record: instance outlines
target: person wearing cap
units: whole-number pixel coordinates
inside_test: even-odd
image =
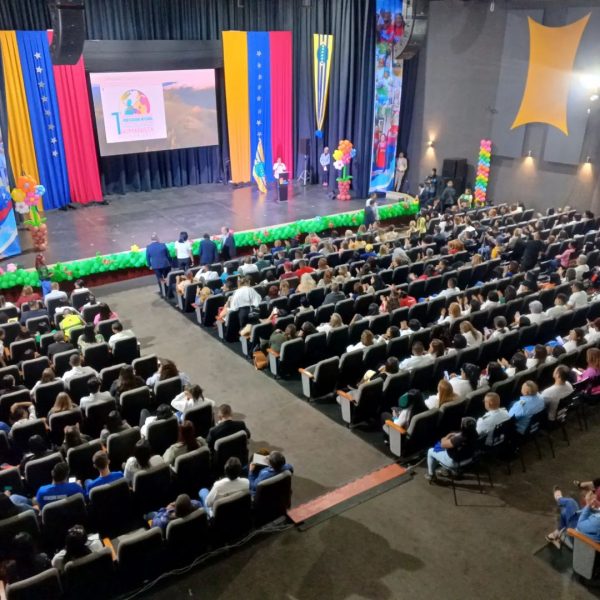
[[[294,272],[293,271],[293,264],[291,261],[287,261],[283,263],[284,272],[280,275],[280,279],[287,279],[292,278],[296,276]]]
[[[146,262],[149,268],[155,271],[154,272],[160,289],[160,283],[164,280],[171,269],[171,259],[166,244],[160,242],[157,234],[153,233],[151,236],[151,242],[146,249]]]

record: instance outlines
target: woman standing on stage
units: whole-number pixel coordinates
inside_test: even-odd
[[[192,243],[189,241],[187,232],[184,231],[180,233],[179,240],[175,244],[176,256],[178,264],[178,268],[183,270],[185,273],[193,264],[193,260]]]

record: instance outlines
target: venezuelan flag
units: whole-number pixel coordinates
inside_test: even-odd
[[[261,137],[259,140],[256,150],[253,169],[253,177],[261,193],[266,193],[267,190],[266,185],[265,162],[263,146]]]
[[[262,180],[274,181],[271,166],[277,157],[281,157],[291,174],[293,165],[292,140],[292,32],[253,32],[225,31],[223,35],[223,45],[228,129],[232,180],[237,183],[250,181],[251,175],[255,177],[256,157],[262,155]],[[254,167],[250,159],[255,156]]]

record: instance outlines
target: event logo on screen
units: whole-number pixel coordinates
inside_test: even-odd
[[[142,89],[124,89],[120,86],[101,86],[101,94],[107,143],[113,143],[167,138],[167,134],[164,99],[163,85],[149,84]]]

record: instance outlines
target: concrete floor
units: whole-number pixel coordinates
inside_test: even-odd
[[[510,477],[500,467],[494,470],[495,486],[482,495],[467,481],[459,494],[459,507],[454,507],[450,488],[427,485],[421,465],[416,468],[414,479],[304,532],[295,529],[256,540],[228,556],[214,559],[184,576],[169,579],[139,597],[155,600],[168,598],[334,600],[366,598],[376,600],[417,597],[427,599],[583,599],[598,597],[533,554],[545,545],[544,535],[553,528],[552,486],[557,483],[570,493],[569,481],[599,475],[598,417],[593,419],[588,432],[580,433],[576,425],[570,426],[571,447],[557,438],[556,459],[552,459],[548,447],[542,444],[543,460],[539,461],[533,449],[526,449],[526,474],[517,466]],[[172,359],[206,390],[206,395],[218,402],[230,402],[245,418],[252,433],[254,447],[280,448],[295,466],[294,499],[295,505],[391,462],[391,457],[383,454],[296,397],[206,334],[158,297],[151,278],[98,288],[97,294],[125,318],[140,338],[144,354],[154,352]]]

